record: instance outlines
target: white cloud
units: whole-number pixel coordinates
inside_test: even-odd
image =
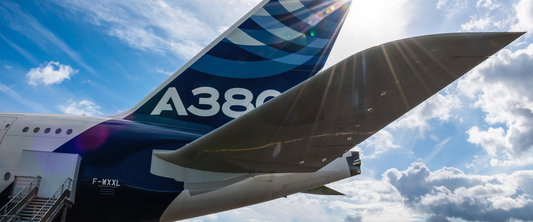
[[[518,4],[514,5],[514,7],[516,11],[516,17],[518,21],[518,23],[512,26],[511,29],[513,31],[529,31],[529,32],[533,31],[533,1],[529,0],[521,0]]]
[[[486,114],[485,121],[492,126],[485,130],[475,126],[467,131],[469,137],[468,141],[482,147],[494,160],[490,161],[492,165],[522,165],[533,164],[533,141],[530,137],[533,133],[533,93],[530,89],[533,84],[533,76],[531,70],[533,70],[533,43],[526,48],[512,52],[506,48],[470,73],[458,83],[458,90],[469,97],[475,99],[474,108],[479,108]]]
[[[361,146],[365,147],[365,153],[370,153],[371,151],[366,149],[373,149],[371,154],[363,156],[366,158],[372,159],[377,157],[381,154],[391,149],[400,148],[400,146],[393,143],[394,137],[389,132],[384,129],[382,129],[375,134],[371,137],[366,140]]]
[[[66,106],[62,105],[58,107],[62,112],[66,114],[77,115],[86,115],[91,116],[102,115],[104,114],[97,110],[101,109],[102,108],[93,102],[88,100],[83,100],[77,103],[71,100],[69,100]]]
[[[437,9],[444,11],[447,17],[451,17],[458,13],[467,8],[469,1],[459,0],[439,0],[436,5]]]
[[[472,163],[468,164],[469,163],[465,164],[465,166],[467,169],[471,169],[471,168],[475,167],[475,164]]]
[[[7,65],[3,66],[7,69],[10,69],[14,67]]]
[[[479,7],[488,8],[489,10],[493,10],[500,7],[503,4],[499,3],[495,3],[491,0],[478,0],[476,4],[476,7],[481,8]]]
[[[59,84],[65,79],[69,79],[74,74],[79,71],[67,65],[63,65],[58,62],[52,61],[44,64],[39,67],[31,69],[26,75],[28,79],[28,84],[33,85],[37,85],[40,83],[46,85],[55,84]]]
[[[381,180],[377,180],[362,176],[359,176],[327,185],[345,194],[347,196],[327,196],[304,194],[297,194],[263,203],[220,213],[216,214],[217,221],[260,221],[262,222],[285,221],[374,221],[378,222],[385,221],[412,221],[422,216],[403,204],[404,199],[396,189],[391,184]],[[212,221],[206,216],[200,217],[188,221]]]
[[[444,95],[438,93],[429,98],[428,100],[422,103],[396,121],[389,125],[392,129],[417,129],[420,133],[420,137],[424,137],[425,131],[431,130],[430,124],[427,122],[431,119],[438,119],[441,121],[447,121],[451,116],[451,112],[455,109],[461,107],[461,103],[457,96],[452,94]]]
[[[364,221],[361,219],[363,218],[361,214],[355,213],[357,214],[355,214],[352,216],[348,215],[345,219],[344,221],[347,222],[360,222]]]
[[[478,11],[476,15],[471,15],[469,22],[461,24],[461,31],[502,31],[525,32],[529,32],[533,31],[533,2],[530,0],[518,0],[504,4],[496,2],[498,0],[478,0],[476,6]],[[531,37],[530,32],[525,36]]]
[[[184,59],[190,59],[219,35],[222,28],[232,24],[257,4],[260,0],[234,1],[213,1],[205,0],[182,2],[158,0],[154,1],[149,0],[121,1],[95,1],[73,0],[71,1],[55,1],[60,5],[71,11],[83,13],[91,23],[106,28],[109,35],[117,37],[131,47],[143,50],[148,50],[164,54],[169,53],[174,54]]]
[[[412,221],[421,216],[403,204],[406,198],[401,196],[395,187],[387,181],[370,179],[363,176],[362,176],[332,184],[331,187],[345,194],[347,198],[336,200],[332,200],[327,204],[334,209],[341,209],[348,214],[344,221],[352,219],[360,218],[364,221]]]
[[[505,133],[504,129],[500,127],[495,129],[491,127],[486,131],[479,131],[479,127],[475,126],[466,131],[469,136],[468,142],[475,144],[481,145],[486,151],[489,155],[493,156],[497,156],[498,152],[498,149],[503,150],[513,151],[509,149],[513,146],[509,142],[505,137]]]
[[[512,219],[529,221],[533,219],[533,214],[529,213],[533,210],[533,202],[530,183],[533,182],[533,171],[519,171],[510,175],[500,174],[491,176],[473,175],[468,175],[455,168],[448,167],[432,172],[422,163],[413,163],[406,171],[400,171],[391,168],[384,173],[382,181],[390,183],[404,198],[406,206],[420,213],[438,216],[442,218],[454,218],[472,221],[507,221]]]
[[[422,163],[413,163],[405,170],[389,169],[377,180],[362,175],[327,185],[345,194],[345,197],[298,194],[251,206],[193,219],[188,221],[277,221],[281,219],[285,221],[413,221],[426,217],[428,221],[448,221],[452,219],[460,219],[468,221],[498,221],[521,220],[528,221],[533,220],[533,186],[533,170],[525,171],[518,171],[511,174],[501,174],[490,176],[466,174],[460,170],[452,167],[446,167],[432,172]]]
[[[461,25],[461,30],[466,31],[473,31],[471,30],[482,31],[487,30],[487,29],[492,23],[491,18],[486,16],[484,17],[479,18],[476,16],[470,16],[471,20],[467,23]]]

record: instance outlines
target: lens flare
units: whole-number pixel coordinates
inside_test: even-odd
[[[282,144],[278,143],[275,148],[272,155],[273,158],[277,157],[281,150],[281,145]]]

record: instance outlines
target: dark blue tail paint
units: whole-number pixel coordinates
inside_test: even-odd
[[[324,66],[351,4],[351,0],[316,0],[282,1],[272,0],[262,4],[253,13],[231,28],[225,33],[202,54],[194,58],[192,62],[171,77],[170,82],[161,86],[124,118],[129,120],[182,126],[210,131],[247,112],[314,75]]]

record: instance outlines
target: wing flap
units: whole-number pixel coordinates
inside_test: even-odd
[[[208,171],[240,173],[245,172],[314,172],[321,168],[398,118],[454,81],[524,33],[457,33],[425,36],[395,41],[371,48],[351,56],[319,74],[255,109],[182,148],[170,153],[159,154],[162,159],[184,167]]]

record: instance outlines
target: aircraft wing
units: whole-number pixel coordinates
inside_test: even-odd
[[[216,172],[247,173],[315,172],[344,153],[374,134],[454,81],[523,34],[524,33],[457,33],[425,36],[400,40],[373,47],[353,55],[264,104],[176,151],[155,153],[160,158],[183,167]]]

